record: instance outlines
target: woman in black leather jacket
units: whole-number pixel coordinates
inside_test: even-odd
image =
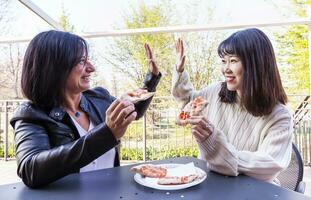
[[[88,59],[88,51],[86,41],[80,37],[70,33],[58,31],[49,31],[38,34],[30,43],[25,54],[23,65],[21,84],[23,93],[30,100],[19,106],[11,120],[11,124],[15,130],[16,154],[18,167],[17,172],[27,186],[34,188],[48,184],[61,178],[71,173],[96,170],[110,167],[119,166],[119,161],[117,147],[128,126],[133,120],[142,116],[150,103],[151,99],[135,106],[128,100],[121,100],[111,96],[106,89],[99,87],[90,90],[90,75],[95,69]],[[161,75],[152,58],[152,53],[148,45],[145,45],[149,67],[149,71],[144,82],[144,88],[151,92],[155,91]]]

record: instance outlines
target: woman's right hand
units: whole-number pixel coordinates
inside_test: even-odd
[[[175,48],[176,46],[176,70],[181,73],[182,72],[184,71],[184,67],[185,59],[184,50],[183,41],[179,38],[177,42],[176,43]]]
[[[156,76],[160,75],[159,74],[159,69],[155,62],[153,58],[153,54],[151,49],[149,45],[150,44],[145,43],[145,46],[144,44],[147,59],[149,67],[149,71],[153,73]]]
[[[205,141],[214,131],[215,128],[213,124],[205,117],[201,115],[202,116],[192,116],[188,119],[185,121],[191,125],[191,132],[197,141],[197,142],[201,143]]]
[[[125,100],[116,99],[109,107],[106,112],[106,118],[105,122],[106,124],[112,132],[116,139],[120,139],[125,133],[128,126],[133,120],[135,120],[137,114],[134,107],[134,104],[128,100],[124,99]]]

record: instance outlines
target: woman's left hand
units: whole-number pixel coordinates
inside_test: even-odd
[[[191,132],[195,138],[199,143],[204,142],[214,131],[214,126],[203,116],[193,116],[189,118],[188,117],[187,121],[191,126]]]
[[[146,42],[144,46],[145,47],[146,55],[149,67],[149,69],[153,74],[157,76],[159,73],[159,69],[155,62],[154,62],[153,58],[153,54],[150,47]]]

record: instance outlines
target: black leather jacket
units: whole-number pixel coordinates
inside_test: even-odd
[[[83,92],[80,104],[81,109],[86,112],[94,123],[95,127],[86,135],[81,138],[72,120],[62,107],[55,107],[49,112],[45,112],[30,102],[26,102],[19,106],[10,122],[15,131],[16,152],[17,164],[18,165],[17,172],[26,185],[33,188],[48,184],[71,173],[79,172],[80,168],[88,164],[106,152],[113,148],[117,148],[119,142],[117,141],[110,130],[105,123],[105,113],[110,104],[115,100],[115,97],[111,96],[107,90],[99,87]],[[148,73],[144,82],[144,87],[150,91],[154,91],[159,81],[161,74],[157,76],[152,75],[152,73]],[[151,99],[135,107],[139,116],[143,115],[151,101]],[[117,150],[114,166],[120,166]]]

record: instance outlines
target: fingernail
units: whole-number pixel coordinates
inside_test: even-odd
[[[136,110],[135,112],[133,112],[134,117],[136,118],[137,114]]]

